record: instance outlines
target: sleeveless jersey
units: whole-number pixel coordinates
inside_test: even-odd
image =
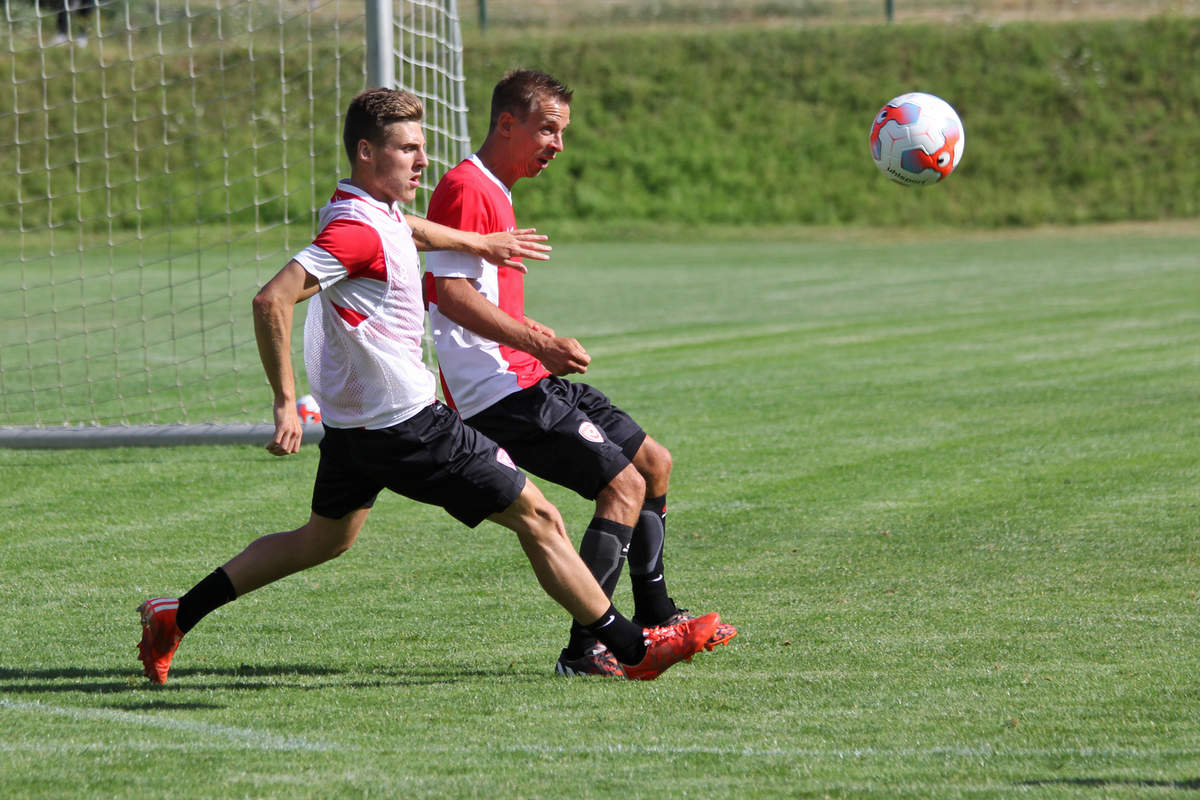
[[[331,427],[380,429],[393,426],[415,415],[435,400],[435,378],[422,361],[424,313],[420,280],[420,262],[409,227],[397,205],[388,206],[343,179],[319,217],[319,233],[312,243],[293,258],[320,283],[321,291],[310,299],[303,340],[309,388],[320,406],[323,422]]]

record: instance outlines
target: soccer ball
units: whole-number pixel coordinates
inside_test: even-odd
[[[306,394],[297,401],[297,411],[302,423],[317,423],[321,422],[321,412],[318,404],[312,395]]]
[[[941,98],[925,93],[915,92],[903,94],[891,100],[878,112],[871,127],[869,140],[871,153],[877,167],[891,180],[907,186],[932,184],[942,180],[952,173],[959,163],[964,149],[965,135],[961,121],[953,107]]]

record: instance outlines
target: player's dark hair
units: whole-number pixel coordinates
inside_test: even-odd
[[[501,114],[507,112],[522,121],[535,110],[538,102],[545,98],[551,98],[569,106],[573,96],[573,91],[561,82],[547,73],[537,70],[522,69],[508,72],[494,87],[491,104],[489,131],[495,128]]]
[[[352,166],[355,162],[357,143],[364,139],[374,144],[382,142],[387,125],[398,122],[422,122],[424,113],[423,104],[419,98],[409,92],[384,88],[371,88],[363,91],[353,98],[347,110],[344,122],[343,135],[344,148]]]

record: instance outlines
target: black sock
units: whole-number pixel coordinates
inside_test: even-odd
[[[220,566],[180,598],[176,618],[176,625],[182,633],[186,633],[208,613],[236,598],[236,592],[228,576],[222,568]]]
[[[631,527],[606,518],[594,517],[583,536],[580,545],[580,556],[610,600],[620,577],[621,570],[624,565],[633,531]],[[595,643],[596,637],[586,630],[584,626],[573,620],[568,644],[563,655],[568,658],[577,658]]]
[[[665,535],[666,496],[645,500],[629,549],[628,564],[632,585],[634,604],[634,618],[638,623],[649,626],[663,622],[678,610],[668,593],[664,574],[663,551]]]
[[[642,627],[634,624],[622,615],[610,604],[608,610],[595,622],[582,626],[588,633],[605,644],[621,663],[633,665],[638,664],[645,658],[646,649]]]

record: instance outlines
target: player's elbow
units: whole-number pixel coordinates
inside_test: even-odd
[[[270,301],[264,288],[259,291],[254,297],[251,302],[253,314],[257,317],[263,316],[268,310],[270,306]]]
[[[254,297],[251,304],[253,313],[256,318],[267,319],[275,316],[284,303],[283,296],[269,283],[261,289]]]

